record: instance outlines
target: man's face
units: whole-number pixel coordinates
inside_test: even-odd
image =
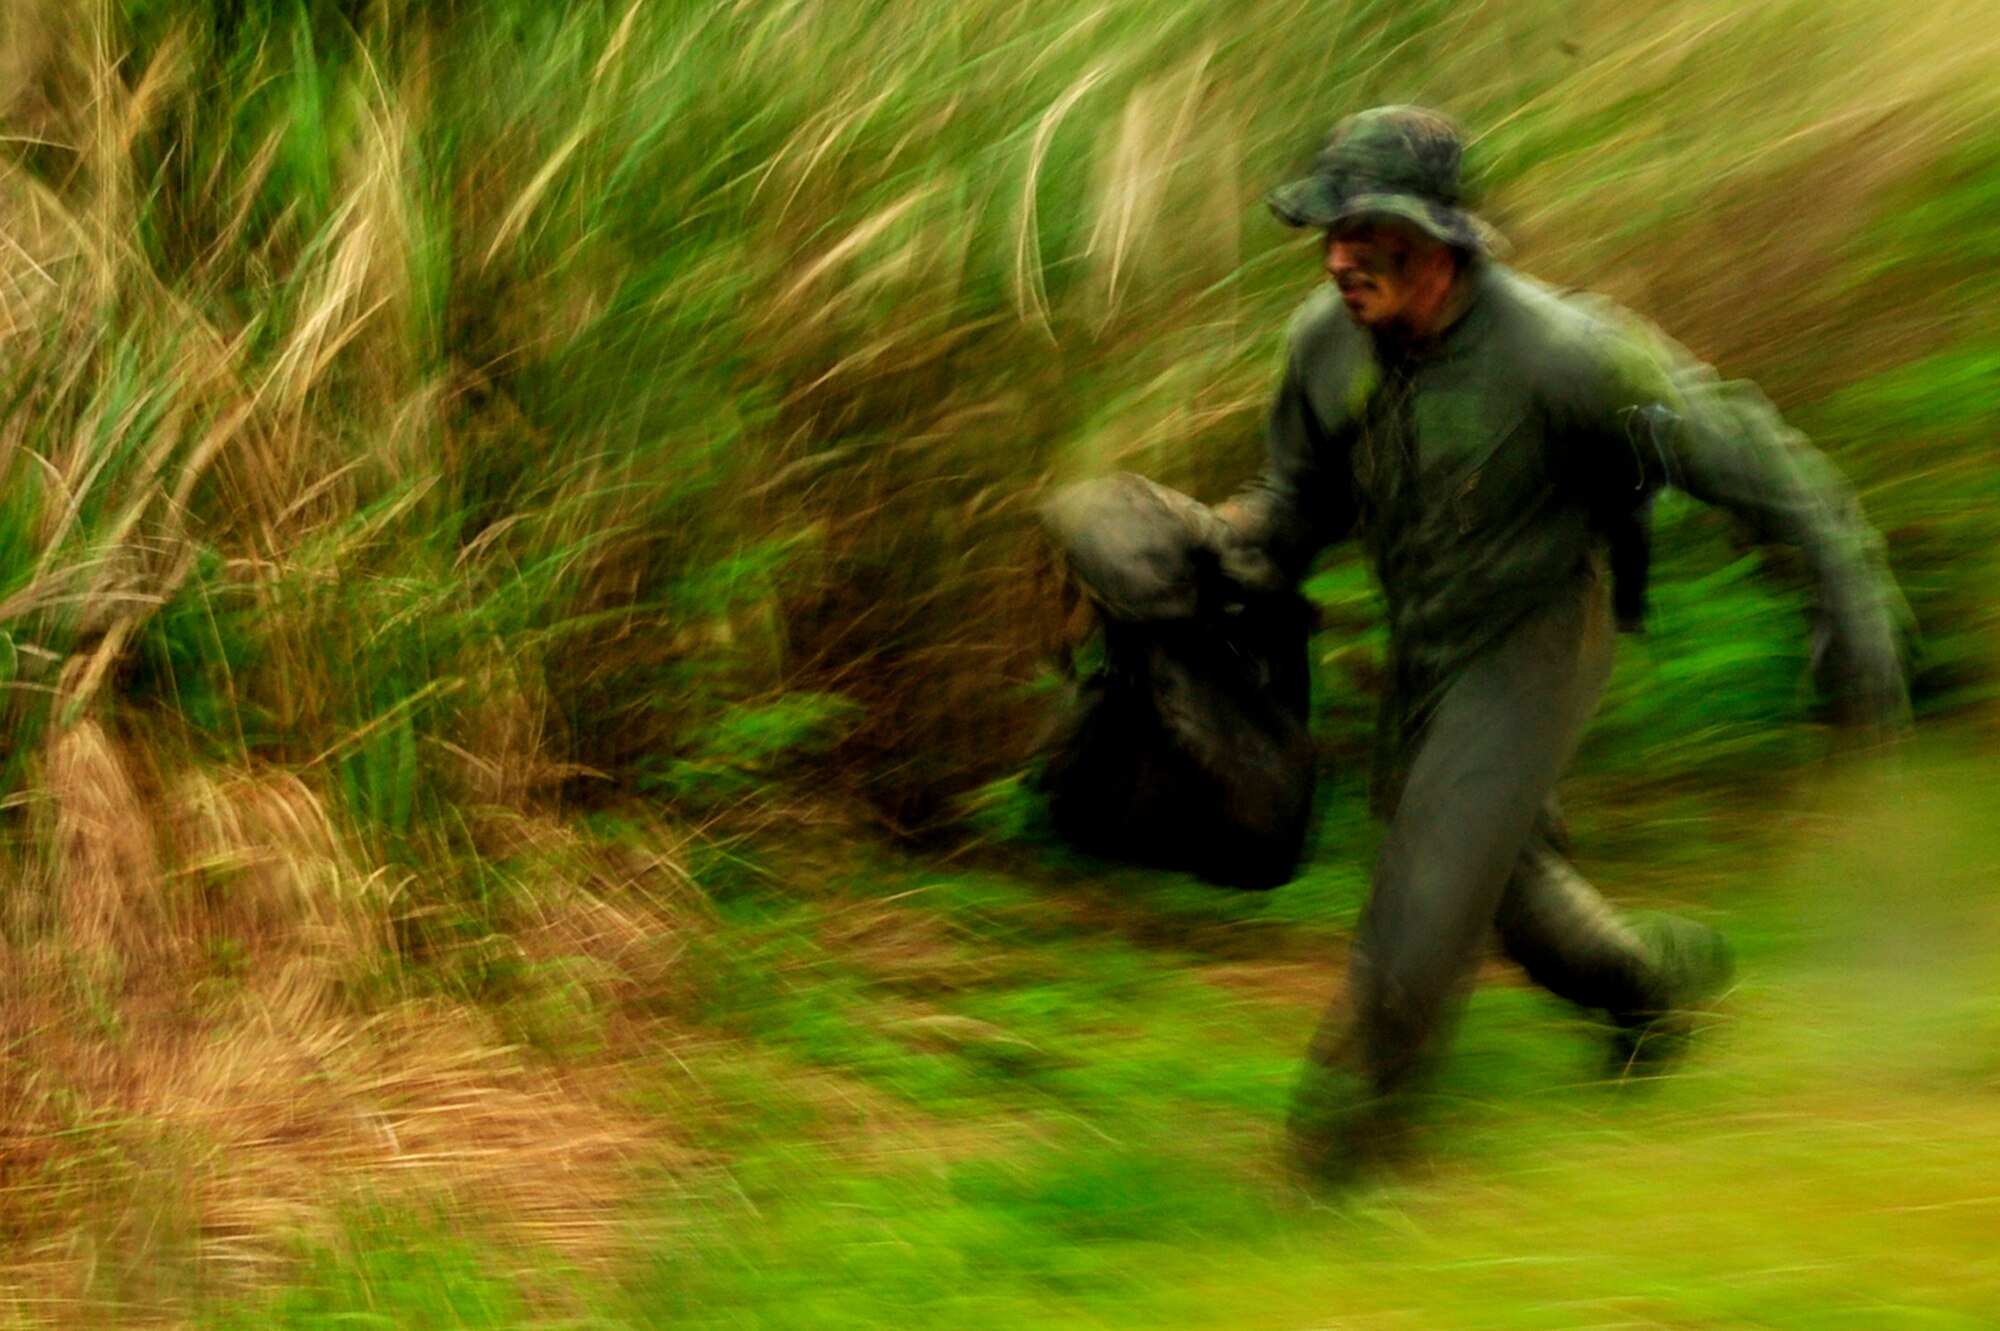
[[[1388,329],[1410,320],[1424,296],[1418,278],[1431,252],[1443,246],[1408,223],[1382,218],[1364,218],[1338,223],[1327,231],[1324,255],[1325,273],[1338,287],[1350,318],[1363,328]]]

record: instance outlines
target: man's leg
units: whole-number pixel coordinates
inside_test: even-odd
[[[1372,892],[1349,963],[1345,993],[1321,1023],[1294,1106],[1292,1130],[1308,1166],[1334,1170],[1373,1149],[1376,1134],[1393,1128],[1396,1100],[1436,1054],[1489,936],[1501,896],[1551,790],[1600,694],[1610,664],[1610,628],[1601,585],[1594,581],[1519,627],[1462,675],[1438,705],[1413,756],[1374,873]]]
[[[1639,936],[1573,867],[1564,854],[1559,826],[1551,812],[1544,817],[1521,854],[1500,899],[1495,922],[1502,948],[1538,985],[1579,1006],[1618,1013],[1644,1011],[1658,996],[1655,972]]]
[[[1571,865],[1563,852],[1559,820],[1549,814],[1531,838],[1503,892],[1495,921],[1502,947],[1540,986],[1582,1007],[1606,1010],[1618,1030],[1612,1057],[1620,1072],[1657,1064],[1675,1052],[1688,1025],[1685,1009],[1705,1001],[1726,984],[1731,968],[1729,949],[1719,932],[1698,922],[1662,915],[1628,923]]]

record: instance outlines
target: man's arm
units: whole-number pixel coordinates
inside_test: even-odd
[[[1751,383],[1725,380],[1660,336],[1646,342],[1619,337],[1604,359],[1596,485],[1630,493],[1668,483],[1747,522],[1758,541],[1796,547],[1814,583],[1818,601],[1813,663],[1818,680],[1849,722],[1896,729],[1907,723],[1909,705],[1902,650],[1913,620],[1889,573],[1882,541],[1867,521],[1849,484]]]
[[[1232,527],[1245,544],[1264,553],[1288,583],[1301,577],[1319,550],[1352,529],[1357,513],[1344,454],[1314,411],[1305,389],[1296,340],[1266,424],[1267,459],[1262,473],[1238,493],[1216,507],[1215,513]]]

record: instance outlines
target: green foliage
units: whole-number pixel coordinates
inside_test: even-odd
[[[1921,636],[1916,683],[1919,708],[1937,714],[1987,703],[2000,694],[2000,646],[1988,591],[2000,573],[2000,549],[1991,532],[1992,515],[2000,509],[2000,474],[1993,466],[2000,411],[1992,386],[2000,375],[2000,352],[1983,329],[1976,338],[1842,388],[1801,414],[1868,481],[1866,500],[1887,529],[1899,582],[1914,612]],[[1970,236],[1953,244],[1975,244]]]
[[[825,755],[838,741],[844,728],[860,709],[840,695],[789,692],[767,703],[731,705],[706,723],[678,748],[681,753],[650,772],[641,764],[640,788],[698,808],[744,797],[764,788],[783,773],[782,762]]]
[[[1678,496],[1668,495],[1659,506],[1656,559],[1645,634],[1620,643],[1620,660],[1607,699],[1586,738],[1584,766],[1600,770],[1636,765],[1657,778],[1715,777],[1780,768],[1801,749],[1800,729],[1814,702],[1806,675],[1809,627],[1802,598],[1761,554],[1734,555],[1726,536],[1728,528]]]
[[[133,701],[153,705],[179,718],[192,733],[217,746],[217,756],[236,756],[254,747],[268,750],[275,738],[269,718],[241,699],[235,682],[254,668],[264,639],[255,626],[256,606],[247,588],[229,583],[219,551],[203,548],[183,586],[143,625],[124,686]]]
[[[356,818],[391,842],[437,822],[468,740],[493,708],[535,711],[550,763],[599,774],[585,789],[639,791],[709,810],[784,776],[835,771],[908,828],[958,816],[958,797],[1016,769],[1051,697],[1034,691],[1049,609],[1030,501],[1047,478],[1130,465],[1213,496],[1248,471],[1275,338],[1312,271],[1254,203],[1349,103],[1419,96],[1465,113],[1498,217],[1545,200],[1625,202],[1610,239],[1638,250],[1693,234],[1697,182],[1759,139],[1676,111],[1661,133],[1635,131],[1673,76],[1725,84],[1724,64],[1649,63],[1647,42],[1605,30],[1601,76],[1577,65],[1571,27],[1538,12],[1478,15],[1453,4],[1348,6],[1304,19],[1285,4],[969,8],[915,22],[892,0],[866,22],[833,7],[240,3],[194,11],[131,0],[115,9],[119,87],[135,101],[127,160],[29,158],[55,191],[127,201],[133,249],[107,248],[64,271],[79,297],[17,374],[14,417],[42,444],[75,437],[100,454],[61,550],[44,550],[36,467],[9,455],[6,567],[82,568],[95,531],[139,540],[121,516],[160,469],[238,408],[250,416],[189,490],[193,570],[131,589],[163,606],[122,679],[137,699],[175,709],[210,750],[324,761]],[[1982,695],[1990,618],[1953,570],[1988,542],[1983,511],[1933,517],[1980,434],[1981,351],[1965,342],[1900,367],[1886,355],[1809,418],[1867,483],[1933,647],[1923,684],[1934,707]],[[1787,746],[1748,738],[1758,710],[1798,718],[1786,623],[1723,560],[1663,569],[1722,613],[1660,629],[1652,679],[1620,700],[1597,751],[1667,773],[1764,762]],[[1884,171],[1866,230],[1822,279],[1858,322],[1894,330],[1893,284],[1927,293],[1968,333],[1992,294],[1953,275],[1978,270],[1984,140],[1948,137]],[[1355,564],[1328,573],[1317,724],[1341,763],[1361,761],[1380,633]],[[1739,35],[1793,44],[1796,67],[1839,71],[1844,33],[1787,9]],[[1915,475],[1877,443],[1917,429],[1934,441]],[[94,264],[127,307],[116,320],[81,296]],[[51,608],[26,640],[66,657],[65,612]],[[1785,190],[1818,160],[1789,146],[1767,168]],[[1694,721],[1669,754],[1645,738],[1669,714]],[[1746,75],[1730,95],[1780,105],[1776,85]],[[1952,82],[1949,116],[1981,114],[1978,89]],[[1770,369],[1812,354],[1796,338],[1762,348]],[[1671,189],[1643,193],[1652,162],[1674,163]]]

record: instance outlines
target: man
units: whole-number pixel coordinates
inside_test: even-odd
[[[1747,519],[1761,539],[1797,546],[1817,586],[1822,676],[1852,720],[1893,730],[1906,715],[1899,598],[1881,565],[1879,544],[1842,481],[1749,385],[1727,384],[1611,305],[1554,293],[1492,260],[1486,227],[1460,205],[1460,138],[1449,120],[1415,107],[1384,107],[1354,115],[1334,130],[1309,177],[1275,190],[1268,202],[1286,224],[1324,230],[1327,286],[1307,301],[1291,327],[1287,368],[1267,425],[1268,462],[1259,480],[1217,509],[1239,539],[1295,579],[1325,544],[1355,532],[1379,579],[1391,631],[1376,805],[1389,821],[1345,987],[1315,1038],[1293,1111],[1294,1140],[1311,1166],[1354,1165],[1398,1130],[1408,1096],[1435,1055],[1491,933],[1536,982],[1580,1005],[1610,1014],[1621,1061],[1643,1061],[1676,1030],[1675,1014],[1714,995],[1728,978],[1728,950],[1713,929],[1669,916],[1637,926],[1621,919],[1569,865],[1551,791],[1602,691],[1612,660],[1613,610],[1630,627],[1640,614],[1650,496],[1668,484]]]

